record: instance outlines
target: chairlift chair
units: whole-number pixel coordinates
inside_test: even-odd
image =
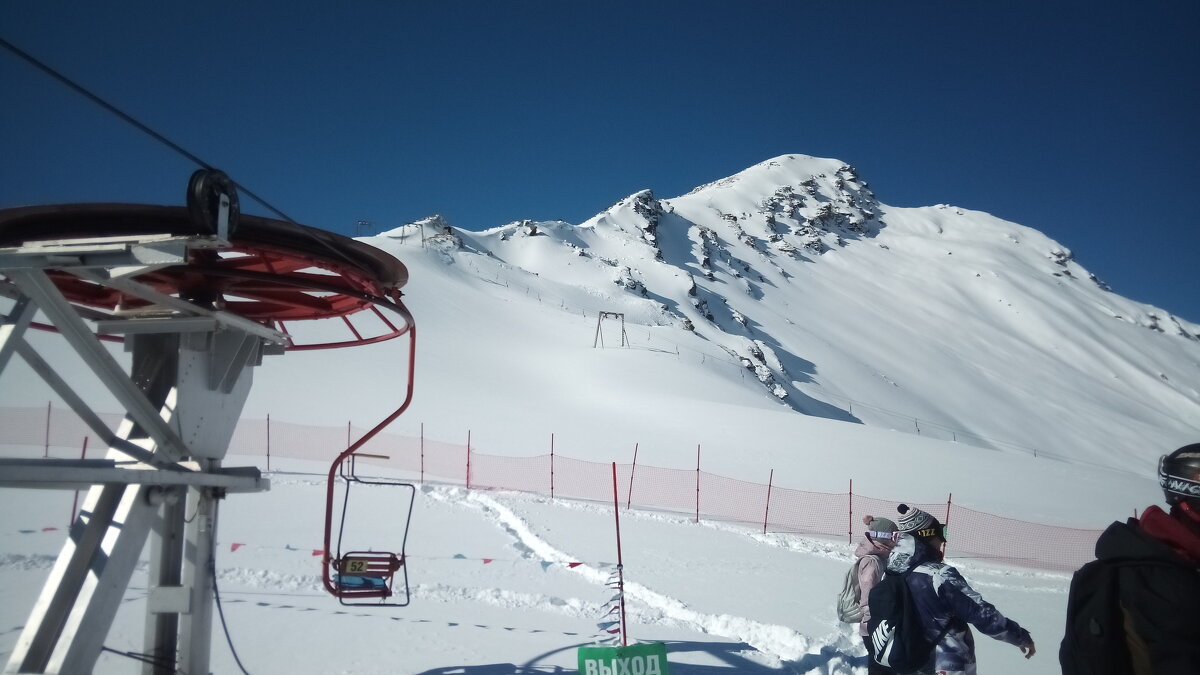
[[[405,606],[410,603],[411,597],[405,549],[415,499],[416,487],[410,483],[382,478],[365,478],[357,474],[356,465],[361,453],[352,453],[335,463],[337,478],[345,483],[335,549],[330,554],[327,550],[324,575],[326,589],[344,605]],[[398,535],[399,551],[355,550],[342,551],[352,488],[356,485],[397,487],[408,491],[408,498],[403,519],[403,531]]]

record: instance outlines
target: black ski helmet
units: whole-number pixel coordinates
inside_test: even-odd
[[[1189,500],[1193,505],[1200,506],[1200,443],[1194,443],[1180,448],[1170,454],[1161,457],[1159,463],[1159,483],[1163,490],[1167,503],[1173,505]]]

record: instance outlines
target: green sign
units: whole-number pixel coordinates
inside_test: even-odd
[[[666,646],[663,642],[657,642],[618,647],[579,647],[578,652],[579,675],[669,675]]]

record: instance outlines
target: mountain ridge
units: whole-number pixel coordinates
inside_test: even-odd
[[[804,415],[895,428],[900,417],[932,421],[950,430],[948,440],[972,436],[1036,448],[1076,445],[1102,425],[1108,442],[1083,454],[1105,465],[1130,466],[1126,449],[1148,439],[1197,435],[1200,416],[1200,328],[1164,311],[1117,295],[1075,260],[1069,249],[1035,230],[982,212],[952,206],[894,207],[881,202],[851,165],[835,160],[785,154],[673,198],[658,198],[650,189],[636,192],[582,223],[520,221],[476,233],[446,226],[438,236],[445,273],[469,274],[579,300],[585,314],[618,313],[627,324],[688,334],[722,352],[756,381],[762,395]],[[1028,436],[1022,429],[1031,416],[1050,416],[1053,438]],[[410,224],[369,240],[385,248],[415,232]],[[921,367],[937,367],[942,391],[930,389]],[[408,246],[395,252],[404,260],[414,254]]]

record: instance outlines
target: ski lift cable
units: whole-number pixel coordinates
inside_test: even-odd
[[[0,45],[9,51],[65,85],[176,152],[204,169],[215,170],[213,166],[189,151],[99,96],[0,36]],[[286,221],[297,222],[241,184],[236,184],[240,190],[260,204]]]
[[[118,117],[176,152],[207,171],[218,171],[214,167],[193,153],[184,148],[99,96],[0,36],[0,46]],[[230,180],[237,189],[283,220],[294,224],[298,222],[237,181]],[[314,240],[336,253],[340,253],[314,236]]]

